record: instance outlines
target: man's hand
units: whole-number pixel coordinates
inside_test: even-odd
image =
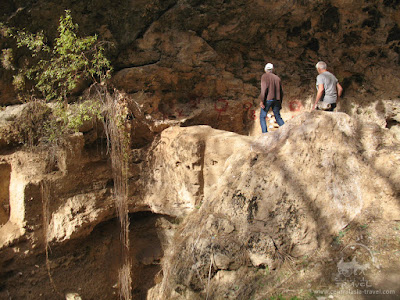
[[[312,111],[314,111],[316,109],[317,105],[317,104],[319,101],[318,96],[311,110]]]
[[[319,84],[318,87],[318,91],[317,93],[316,100],[312,109],[312,111],[315,110],[316,107],[318,102],[319,102],[323,95],[324,91],[324,86],[323,84]]]
[[[263,110],[265,108],[264,104],[262,103],[264,102],[260,102],[260,106]]]

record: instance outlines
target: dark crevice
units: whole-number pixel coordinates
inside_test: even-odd
[[[136,68],[144,67],[158,64],[161,60],[161,55],[159,59],[154,61],[141,64],[134,64],[126,65],[118,67],[115,68],[116,73],[117,72],[125,69]]]
[[[141,39],[154,22],[158,21],[160,19],[170,10],[177,5],[178,1],[171,3],[167,8],[159,12],[159,15],[150,22],[149,21],[149,25],[143,28],[137,35],[136,39]]]
[[[6,223],[8,220],[10,216],[10,208],[9,193],[10,185],[11,169],[11,165],[9,164],[0,164],[0,179],[1,177],[0,184],[0,226]]]
[[[367,7],[363,9],[364,10],[362,11],[367,13],[369,17],[363,21],[362,26],[363,27],[369,27],[374,30],[378,28],[380,25],[380,19],[382,18],[382,14],[379,11],[375,6],[370,6],[372,7]]]
[[[327,31],[329,30],[335,33],[339,32],[340,16],[339,11],[337,7],[329,5],[326,9],[322,14],[320,21],[320,26],[323,31]]]
[[[200,144],[200,165],[201,167],[199,177],[199,183],[200,185],[199,190],[200,194],[199,197],[199,201],[200,203],[196,203],[197,206],[203,201],[205,184],[204,175],[205,156],[205,150],[206,146],[204,142]]]
[[[391,128],[394,126],[399,126],[400,124],[400,122],[399,122],[396,120],[392,118],[387,118],[386,121],[386,128],[390,129]]]
[[[392,41],[400,40],[400,29],[398,25],[397,26],[397,22],[391,29],[389,32],[386,42],[387,43],[391,42]]]
[[[398,8],[396,7],[400,4],[400,0],[383,0],[383,4],[387,7],[394,8],[392,9]]]

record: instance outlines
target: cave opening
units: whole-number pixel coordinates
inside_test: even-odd
[[[96,225],[89,235],[70,240],[52,247],[49,256],[52,280],[58,291],[63,294],[76,293],[83,299],[115,300],[120,299],[118,285],[118,272],[123,258],[121,255],[120,226],[118,218],[114,217]],[[147,299],[148,291],[163,279],[162,271],[161,260],[173,234],[176,227],[176,222],[174,217],[146,211],[129,213],[130,225],[129,231],[130,239],[130,252],[132,283],[132,300],[138,300]],[[17,274],[20,269],[23,275],[7,277],[5,284],[10,288],[9,292],[18,298],[28,294],[35,295],[40,295],[45,298],[53,299],[55,292],[52,286],[48,284],[49,278],[46,269],[45,255],[32,255],[28,261],[21,264],[16,260],[10,267]],[[19,284],[20,280],[34,281],[34,285],[29,284],[21,288]],[[34,272],[35,276],[31,277]]]
[[[161,260],[164,255],[165,246],[168,242],[167,237],[169,236],[166,231],[170,230],[173,219],[169,217],[148,212],[139,212],[130,215],[130,239],[131,243],[130,248],[130,255],[132,262],[132,294],[133,298],[138,300],[147,299],[147,291],[162,280],[162,276]]]
[[[1,165],[0,163],[0,179],[1,177],[0,184],[0,226],[5,224],[9,220],[10,214],[10,206],[9,195],[10,185],[11,169],[11,165],[6,163],[2,163]]]

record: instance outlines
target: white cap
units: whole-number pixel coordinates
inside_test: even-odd
[[[272,70],[274,67],[272,63],[267,63],[265,66],[265,70],[264,68],[265,71],[270,70]]]

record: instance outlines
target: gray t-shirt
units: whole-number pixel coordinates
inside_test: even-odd
[[[323,83],[324,87],[324,94],[322,99],[321,100],[327,103],[336,103],[337,99],[337,90],[336,86],[338,82],[338,80],[333,74],[328,71],[325,71],[317,76],[316,86],[318,91],[318,85]]]

